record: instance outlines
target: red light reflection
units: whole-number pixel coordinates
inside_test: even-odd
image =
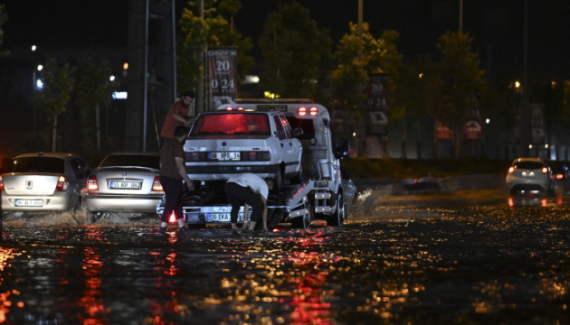
[[[101,257],[97,252],[97,248],[86,247],[84,251],[84,257],[82,265],[86,279],[84,294],[79,300],[77,304],[84,308],[85,312],[81,315],[79,317],[83,324],[105,324],[109,323],[106,317],[110,310],[103,307],[103,299],[101,295],[101,270],[103,266],[103,262],[100,261]]]

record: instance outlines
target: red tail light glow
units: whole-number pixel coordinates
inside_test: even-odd
[[[510,167],[508,171],[508,173],[513,173],[514,171],[514,167]]]
[[[556,174],[556,179],[559,180],[564,179],[564,175],[562,174]]]
[[[1,175],[0,178],[0,190],[3,191],[5,190],[3,183],[3,180]]]
[[[92,176],[89,176],[87,184],[87,190],[92,191],[97,191],[98,189],[98,183],[95,175],[90,175]]]
[[[317,107],[311,107],[309,111],[309,114],[312,116],[316,116],[318,114],[318,110]]]
[[[177,222],[177,218],[176,217],[175,212],[172,212],[172,213],[169,218],[169,223],[175,223]]]
[[[160,176],[155,176],[152,188],[153,191],[163,191],[163,188],[160,182],[159,177]]]
[[[543,167],[542,169],[542,173],[544,174],[548,173],[548,168],[547,167]]]
[[[67,182],[65,177],[63,176],[59,176],[58,182],[56,188],[57,191],[67,191],[68,189],[68,182]]]
[[[226,111],[231,111],[234,109],[230,106],[228,106],[227,108],[226,106]]]
[[[244,109],[244,108],[240,106],[240,107],[237,108],[238,111],[243,111]]]
[[[304,107],[300,107],[297,112],[299,116],[305,116],[307,113],[307,109]]]

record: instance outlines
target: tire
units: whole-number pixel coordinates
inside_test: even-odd
[[[344,220],[345,208],[346,208],[344,203],[342,194],[340,192],[337,196],[335,213],[332,215],[327,219],[327,224],[330,226],[341,226]]]
[[[313,214],[313,210],[311,205],[308,200],[305,200],[305,204],[304,208],[307,209],[308,212],[305,216],[292,219],[292,226],[293,228],[302,229],[306,229],[310,227],[310,224],[313,218],[312,219]]]
[[[302,164],[300,164],[299,169],[295,176],[291,179],[292,183],[302,183],[303,181],[303,169]]]

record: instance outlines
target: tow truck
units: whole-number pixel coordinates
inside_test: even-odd
[[[282,111],[292,129],[301,128],[302,134],[296,134],[302,145],[302,176],[301,181],[285,180],[278,190],[269,191],[267,222],[270,229],[281,223],[290,223],[295,228],[308,228],[313,220],[321,219],[331,226],[340,226],[348,217],[348,206],[356,199],[356,187],[341,167],[341,161],[351,158],[349,142],[342,139],[337,147],[331,116],[327,108],[308,99],[236,99],[233,103],[221,105],[217,111]],[[196,225],[201,227],[209,224],[229,224],[231,207],[226,198],[224,191],[225,180],[220,180],[220,177],[209,177],[214,180],[194,182],[195,190],[184,194],[183,218],[186,225]],[[197,163],[187,159],[186,163],[187,173],[191,174]],[[164,198],[157,206],[157,215],[161,217],[164,210]],[[244,223],[244,207],[241,207],[238,217],[238,223]],[[169,218],[170,223],[176,223],[175,216]],[[185,151],[189,148],[187,139]]]

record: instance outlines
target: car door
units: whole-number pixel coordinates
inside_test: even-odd
[[[78,199],[86,185],[86,181],[91,172],[89,167],[87,163],[81,158],[77,157],[72,157],[69,161],[71,168],[71,175],[66,175],[67,180],[68,179],[71,203],[74,203],[76,199]]]
[[[300,160],[302,151],[300,141],[297,139],[292,137],[292,133],[291,128],[286,118],[281,114],[274,115],[274,119],[277,129],[278,137],[280,141],[282,150],[283,157],[283,161],[285,165],[285,174],[289,174],[294,173],[300,168]]]

